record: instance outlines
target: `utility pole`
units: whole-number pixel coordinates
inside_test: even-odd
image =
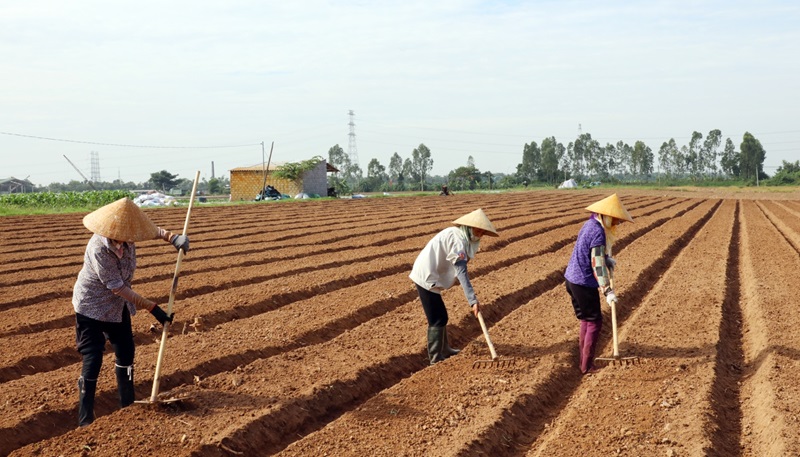
[[[350,160],[352,164],[360,166],[356,144],[356,139],[354,118],[355,114],[353,110],[349,110],[349,115],[350,119],[349,124],[349,134],[348,153]]]
[[[95,151],[91,151],[90,155],[91,159],[91,182],[100,182],[101,180],[100,174],[99,159],[99,152]]]
[[[356,144],[355,124],[354,119],[355,114],[353,110],[349,110],[348,114],[350,118],[349,124],[349,131],[348,154],[350,160],[351,166],[358,166],[360,170],[360,166]],[[360,178],[356,175],[356,188],[360,188]]]

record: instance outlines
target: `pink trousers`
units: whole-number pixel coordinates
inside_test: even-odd
[[[594,367],[595,350],[602,326],[602,321],[588,321],[580,320],[579,346],[580,360],[580,371],[585,374]]]

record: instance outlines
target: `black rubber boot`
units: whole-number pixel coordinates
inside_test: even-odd
[[[121,407],[126,407],[134,402],[134,392],[133,369],[133,365],[127,366],[123,366],[115,365],[115,370]]]
[[[449,346],[449,340],[446,326],[443,329],[443,354],[445,359],[457,354],[460,353],[460,349],[456,349]]]
[[[446,358],[443,351],[444,347],[444,327],[429,327],[427,332],[428,346],[428,353],[431,365],[444,360]]]
[[[82,376],[78,378],[79,399],[78,412],[79,426],[83,427],[92,423],[95,419],[94,412],[94,404],[97,380],[87,380]]]

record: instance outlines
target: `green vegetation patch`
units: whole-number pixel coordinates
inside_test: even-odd
[[[61,212],[78,212],[92,210],[122,198],[134,198],[135,194],[124,190],[109,190],[105,191],[67,192],[54,192],[20,193],[0,195],[0,215],[13,215]]]

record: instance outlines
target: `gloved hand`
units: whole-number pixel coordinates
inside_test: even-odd
[[[177,235],[172,239],[171,244],[178,250],[183,249],[186,254],[189,250],[189,240],[187,236],[183,235]]]
[[[157,305],[156,304],[150,312],[163,326],[167,322],[173,323],[174,313],[167,314],[164,310]]]
[[[605,296],[606,301],[609,306],[613,304],[615,305],[619,302],[618,301],[617,297],[613,291],[609,291]]]
[[[606,262],[607,268],[613,272],[615,268],[617,263],[615,259],[612,257],[607,257]]]

